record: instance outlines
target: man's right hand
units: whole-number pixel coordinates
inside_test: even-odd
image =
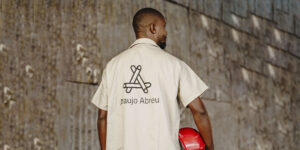
[[[100,109],[99,108],[98,115],[97,125],[98,131],[99,141],[101,149],[102,150],[106,150],[106,139],[107,123],[107,111]]]

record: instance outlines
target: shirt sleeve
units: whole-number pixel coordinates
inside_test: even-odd
[[[204,82],[186,63],[182,61],[181,64],[181,69],[179,78],[178,93],[179,100],[181,101],[185,108],[186,107],[187,107],[190,102],[191,102],[209,88]]]
[[[103,71],[101,81],[95,93],[92,98],[91,102],[97,107],[103,110],[108,110],[108,98],[107,79],[107,75],[106,66]]]

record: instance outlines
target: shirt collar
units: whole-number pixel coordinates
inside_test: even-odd
[[[141,38],[137,39],[131,44],[129,48],[130,48],[138,44],[151,44],[157,47],[159,47],[156,43],[156,42],[149,38]]]

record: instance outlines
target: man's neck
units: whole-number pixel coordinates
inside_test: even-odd
[[[153,38],[152,38],[148,36],[140,35],[135,37],[137,38],[135,39],[146,38],[153,40],[156,44],[158,42]]]

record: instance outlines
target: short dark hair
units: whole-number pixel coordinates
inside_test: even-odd
[[[135,34],[136,34],[136,36],[139,31],[139,24],[140,22],[146,14],[150,14],[163,18],[165,17],[157,10],[153,8],[147,7],[145,8],[143,8],[137,11],[134,16],[132,24]]]

